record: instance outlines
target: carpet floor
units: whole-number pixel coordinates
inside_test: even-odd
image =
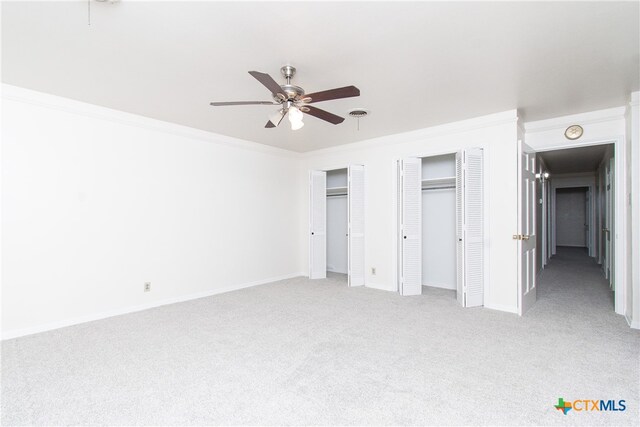
[[[182,303],[170,305],[2,342],[1,422],[5,425],[358,425],[639,425],[640,331],[629,329],[624,318],[614,313],[612,294],[596,263],[581,250],[561,249],[541,275],[536,305],[523,317],[482,308],[464,309],[458,306],[453,291],[425,287],[423,296],[408,297],[368,288],[347,288],[342,276],[332,275],[326,280],[292,279]],[[566,415],[553,407],[560,399],[626,399],[625,412],[571,411]]]

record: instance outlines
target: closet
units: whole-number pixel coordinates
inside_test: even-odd
[[[482,149],[473,148],[450,154],[420,158],[406,158],[398,161],[397,166],[398,269],[398,290],[403,295],[421,295],[423,285],[455,290],[459,303],[466,307],[483,305],[484,273],[483,165]]]
[[[326,266],[327,272],[332,272],[347,275],[348,271],[348,173],[348,169],[339,169],[337,170],[327,171],[326,210],[327,233],[326,234],[327,246],[326,250],[327,254]]]
[[[422,158],[422,274],[422,285],[442,288],[456,290],[456,202],[455,153],[437,156]]]
[[[346,168],[327,170],[310,170],[309,190],[310,195],[309,250],[309,278],[314,279],[326,278],[327,271],[346,274],[348,286],[364,285],[364,167],[360,165],[352,165]]]

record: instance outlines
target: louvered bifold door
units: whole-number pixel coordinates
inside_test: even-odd
[[[483,306],[484,278],[484,241],[483,237],[484,227],[483,215],[484,211],[483,190],[483,150],[478,148],[466,149],[464,155],[464,270],[465,307]]]
[[[455,161],[456,177],[456,265],[456,294],[458,303],[463,306],[465,305],[464,290],[464,203],[464,172],[463,163],[464,152],[457,152]]]
[[[421,294],[422,286],[422,205],[421,182],[421,159],[417,158],[402,159],[401,166],[401,233],[402,237],[401,252],[401,280],[400,293],[404,296]]]
[[[360,286],[364,285],[365,277],[364,252],[364,211],[365,207],[364,196],[365,189],[364,176],[364,166],[360,165],[351,165],[348,170],[348,278],[349,286]]]
[[[310,171],[310,220],[309,239],[310,243],[309,256],[309,279],[319,279],[326,278],[326,176],[326,172],[322,171]]]

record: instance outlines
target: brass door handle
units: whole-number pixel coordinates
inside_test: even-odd
[[[523,240],[529,240],[530,236],[528,235],[522,235],[521,238]]]

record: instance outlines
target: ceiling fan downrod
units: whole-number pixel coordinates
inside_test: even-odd
[[[291,81],[291,80],[294,76],[296,72],[296,68],[290,65],[286,65],[282,67],[281,68],[281,73],[285,78],[287,82],[287,85],[290,85]]]

